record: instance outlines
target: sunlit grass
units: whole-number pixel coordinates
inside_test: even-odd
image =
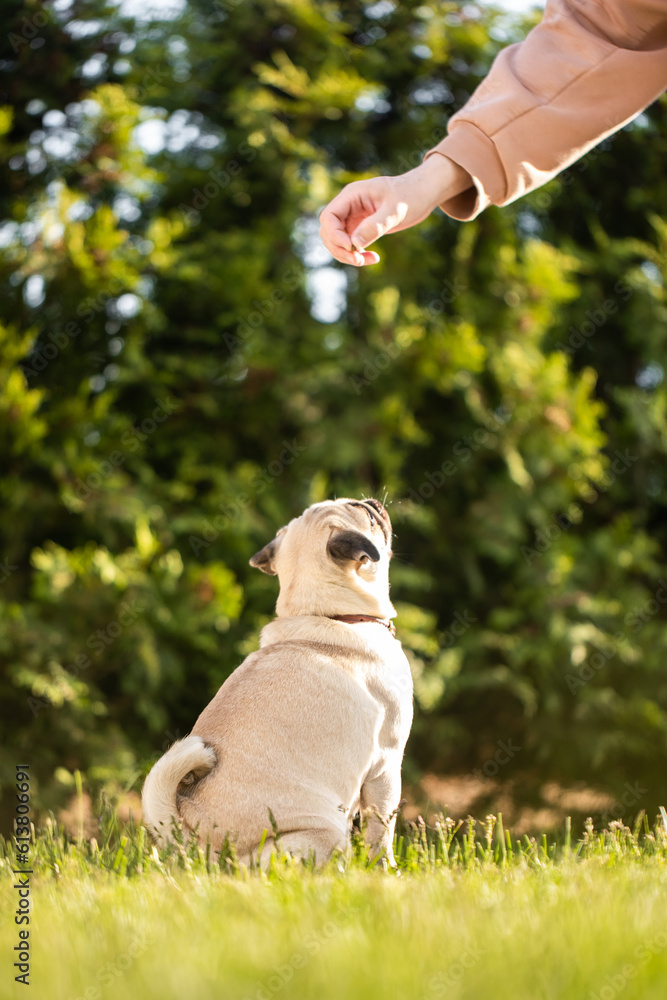
[[[239,867],[232,846],[220,857],[184,843],[158,852],[141,826],[120,825],[113,811],[105,811],[98,840],[69,836],[52,821],[33,834],[30,997],[50,1000],[118,998],[229,1000],[284,998],[461,998],[609,1000],[617,996],[647,1000],[664,996],[667,979],[667,826],[660,820],[652,828],[642,815],[632,830],[619,822],[596,832],[589,823],[583,837],[573,844],[567,827],[559,839],[513,837],[496,818],[460,824],[444,817],[433,827],[405,824],[395,843],[398,872],[372,860],[358,836],[347,856],[337,856],[322,870],[285,856],[275,856],[268,873]],[[2,914],[12,914],[17,904],[11,869],[18,867],[12,843],[2,843]],[[0,934],[5,961],[1,996],[21,995],[6,960],[18,942],[18,927],[5,918]]]

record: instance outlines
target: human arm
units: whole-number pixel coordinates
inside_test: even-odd
[[[426,160],[440,153],[467,171],[474,183],[467,189],[438,203],[445,213],[464,222],[476,217],[489,204],[504,206],[545,183],[633,118],[667,88],[667,0],[547,0],[544,18],[523,40],[500,51],[489,73],[462,109],[448,121],[448,135],[426,154]]]
[[[505,205],[540,186],[637,115],[667,87],[667,0],[547,0],[544,18],[521,42],[500,51],[489,73],[465,105],[449,120],[447,136],[426,154],[422,165],[404,174],[355,182],[346,186],[321,214],[321,237],[335,259],[360,266],[378,261],[376,252],[357,253],[352,246],[364,248],[380,236],[416,225],[437,205],[448,215],[465,222],[474,218],[489,204]]]

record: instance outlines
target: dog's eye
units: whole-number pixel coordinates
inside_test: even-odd
[[[375,516],[365,503],[352,503],[351,506],[361,508],[368,517],[369,519],[371,528],[374,527],[376,523],[380,524],[379,520]]]

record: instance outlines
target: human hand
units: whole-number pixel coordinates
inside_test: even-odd
[[[427,158],[417,167],[403,174],[392,177],[382,176],[350,183],[325,207],[320,216],[320,235],[324,244],[335,259],[343,263],[361,266],[377,263],[380,258],[378,253],[364,249],[382,236],[409,228],[424,220],[441,201],[454,196],[472,185],[470,175],[447,157],[438,154]]]

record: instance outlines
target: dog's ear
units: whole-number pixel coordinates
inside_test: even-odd
[[[278,536],[251,557],[249,562],[252,567],[257,568],[269,575],[276,575],[277,571],[275,567],[275,557],[279,542]]]
[[[332,536],[327,545],[328,554],[337,562],[353,561],[358,562],[365,562],[369,560],[373,562],[380,562],[380,554],[373,542],[359,532],[351,531],[343,531]]]

